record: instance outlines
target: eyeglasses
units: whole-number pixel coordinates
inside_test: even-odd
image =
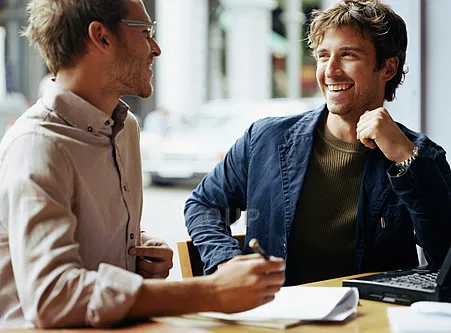
[[[134,27],[147,27],[146,36],[146,38],[152,39],[155,35],[156,31],[156,27],[157,25],[156,21],[150,22],[134,20],[126,19],[121,19],[121,23],[122,22],[129,26]]]

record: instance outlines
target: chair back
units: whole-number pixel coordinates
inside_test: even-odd
[[[182,276],[184,278],[198,276],[203,276],[203,263],[201,260],[200,255],[197,249],[193,244],[192,240],[186,240],[188,241],[177,242],[177,246]],[[245,240],[245,234],[239,234],[237,235],[233,235],[234,238],[238,240],[240,244],[240,247],[243,251]]]

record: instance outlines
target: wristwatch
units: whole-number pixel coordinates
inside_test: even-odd
[[[398,174],[397,175],[398,177],[404,175],[414,160],[418,157],[419,153],[419,148],[415,146],[413,149],[412,154],[409,158],[401,162],[395,164],[398,170]]]

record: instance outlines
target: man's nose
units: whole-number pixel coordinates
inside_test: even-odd
[[[151,39],[151,52],[154,57],[157,57],[161,55],[161,50],[158,44],[155,39]]]
[[[332,56],[331,56],[328,61],[326,68],[325,75],[328,77],[333,77],[339,75],[341,75],[343,72],[341,65],[340,59],[338,57]]]

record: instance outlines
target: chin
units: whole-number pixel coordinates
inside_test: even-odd
[[[138,93],[138,97],[145,98],[143,99],[149,98],[152,94],[152,90],[147,90],[149,91],[142,91],[139,95]]]
[[[346,114],[348,110],[349,109],[345,106],[333,103],[333,102],[328,101],[326,102],[328,110],[333,114],[341,115],[342,114]]]
[[[136,90],[133,95],[142,98],[147,98],[151,96],[153,92],[153,87],[151,86],[147,86],[149,87],[141,87],[141,89]]]

